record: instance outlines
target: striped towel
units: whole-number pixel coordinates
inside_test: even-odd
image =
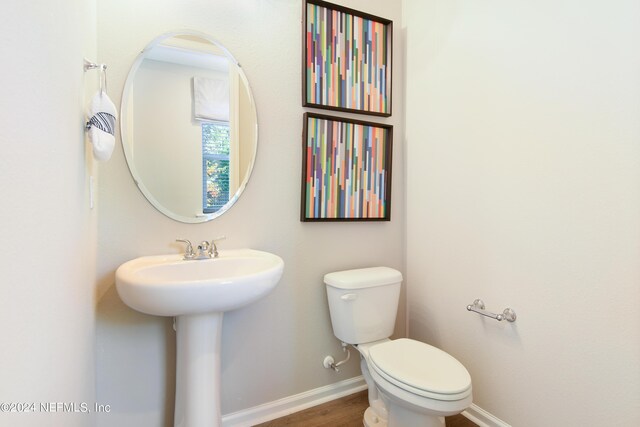
[[[98,91],[94,96],[89,107],[88,118],[86,125],[89,137],[93,147],[93,153],[95,158],[100,161],[104,161],[109,160],[113,151],[115,144],[115,126],[117,118],[117,109],[106,93],[102,91]]]

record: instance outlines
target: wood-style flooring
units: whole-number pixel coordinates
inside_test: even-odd
[[[255,426],[256,427],[273,427],[288,426],[311,427],[359,427],[363,426],[363,415],[368,405],[367,391],[365,390],[315,407]],[[461,415],[457,415],[450,417],[446,417],[446,427],[477,427],[477,425]]]

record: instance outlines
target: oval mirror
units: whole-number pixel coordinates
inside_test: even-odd
[[[255,104],[246,78],[238,63],[226,49],[209,36],[198,32],[180,31],[162,35],[151,42],[134,61],[125,83],[121,108],[121,135],[126,160],[136,185],[153,206],[172,219],[187,223],[198,223],[208,221],[226,212],[237,200],[243,191],[251,174],[257,149],[257,118]]]

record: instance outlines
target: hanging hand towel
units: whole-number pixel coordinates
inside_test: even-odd
[[[197,120],[207,120],[229,122],[229,82],[225,79],[216,79],[200,77],[193,77],[194,101],[194,118]]]
[[[106,161],[110,159],[115,145],[115,125],[118,114],[115,106],[104,91],[98,91],[94,96],[89,107],[87,127],[89,138],[92,144],[94,157],[100,161]]]

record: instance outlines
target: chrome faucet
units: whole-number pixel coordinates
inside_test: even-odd
[[[202,241],[197,247],[197,253],[194,259],[200,260],[203,259],[207,259],[211,258],[210,246],[211,246],[209,242],[207,241]]]
[[[202,241],[197,247],[197,251],[198,252],[194,251],[192,243],[186,239],[176,239],[177,242],[182,242],[187,244],[186,249],[183,258],[185,260],[200,260],[204,259],[217,258],[219,255],[219,253],[215,242],[226,239],[225,235],[219,237],[215,238],[210,242],[206,241]]]

